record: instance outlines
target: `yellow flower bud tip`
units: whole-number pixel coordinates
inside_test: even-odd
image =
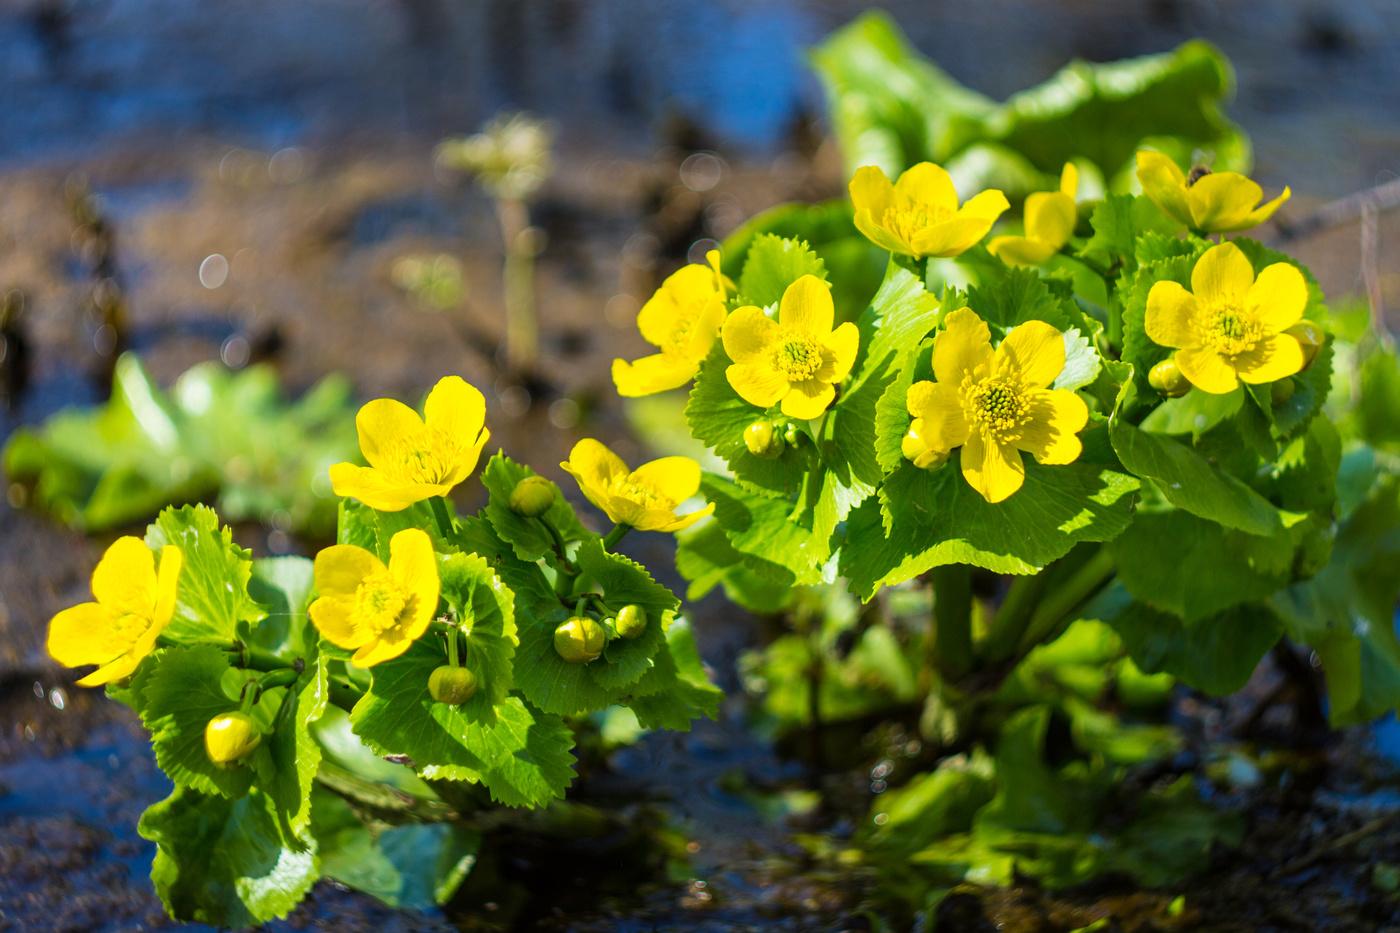
[[[1190,389],[1191,385],[1182,372],[1174,358],[1168,358],[1153,366],[1148,375],[1148,382],[1157,392],[1165,397],[1174,398],[1185,395]]]
[[[783,436],[776,431],[772,422],[766,421],[758,421],[749,425],[745,430],[743,435],[745,444],[751,454],[764,459],[775,459],[782,454],[784,443]]]
[[[1296,382],[1291,378],[1286,378],[1272,384],[1271,389],[1271,401],[1273,406],[1280,406],[1288,402],[1293,396],[1296,390]]]
[[[472,671],[464,667],[448,665],[442,665],[432,671],[428,680],[428,691],[433,700],[450,705],[460,705],[468,701],[476,693],[478,686],[478,679]]]
[[[541,476],[529,476],[519,481],[513,489],[509,498],[509,504],[512,511],[519,515],[529,518],[539,517],[545,514],[554,503],[556,496],[555,486],[552,482]]]
[[[614,628],[621,637],[628,639],[634,639],[639,637],[645,632],[648,622],[648,618],[641,606],[630,604],[620,610],[615,619]]]
[[[565,661],[575,664],[585,664],[597,659],[601,654],[606,642],[606,635],[601,625],[594,619],[582,616],[575,616],[566,620],[555,629],[553,641],[555,650]]]
[[[206,726],[204,740],[207,757],[214,763],[221,766],[232,766],[252,754],[260,744],[262,736],[257,726],[247,714],[240,712],[231,712],[212,717]]]

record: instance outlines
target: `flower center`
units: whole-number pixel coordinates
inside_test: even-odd
[[[677,503],[649,486],[635,481],[627,476],[619,475],[610,480],[607,486],[608,493],[612,496],[641,505],[646,510],[670,511],[674,509]]]
[[[438,484],[447,480],[455,467],[466,455],[466,449],[459,439],[439,430],[425,428],[418,433],[402,438],[388,450],[386,459],[389,472],[401,480],[414,483]]]
[[[1011,382],[997,379],[989,379],[967,385],[963,391],[964,405],[973,423],[985,433],[999,440],[1013,440],[1021,427],[1026,424],[1030,417],[1029,407],[1019,386]]]
[[[696,322],[696,315],[687,313],[675,321],[662,349],[669,353],[676,354],[683,353],[688,347]]]
[[[882,225],[905,242],[909,242],[915,234],[947,219],[953,212],[944,207],[912,203],[893,205],[886,209],[882,219]]]
[[[151,619],[139,614],[128,612],[112,615],[110,624],[118,639],[127,644],[134,644],[149,628],[151,624]]]
[[[386,568],[367,575],[357,588],[354,597],[354,605],[350,614],[350,621],[356,633],[378,636],[398,623],[412,607],[413,595],[406,592]]]
[[[823,358],[819,343],[809,335],[801,334],[789,334],[781,337],[774,352],[773,366],[791,382],[799,382],[812,378],[822,366]]]
[[[1217,352],[1226,356],[1234,356],[1251,351],[1262,337],[1262,329],[1257,320],[1243,313],[1237,306],[1225,305],[1214,309],[1206,325],[1206,344]]]

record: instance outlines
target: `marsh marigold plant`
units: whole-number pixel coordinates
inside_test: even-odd
[[[1247,230],[1267,221],[1292,195],[1287,187],[1275,198],[1262,205],[1263,191],[1255,181],[1237,172],[1210,172],[1200,168],[1187,175],[1169,156],[1145,149],[1136,154],[1137,176],[1144,193],[1168,216],[1192,230],[1203,233],[1220,233]]]
[[[711,250],[706,254],[706,264],[688,264],[669,276],[638,312],[637,324],[643,338],[658,348],[659,352],[633,361],[617,359],[612,362],[612,376],[619,395],[627,397],[645,396],[680,387],[691,381],[717,338],[726,314],[726,298],[733,285],[720,271],[719,251]]]
[[[561,467],[575,479],[584,495],[616,524],[642,531],[675,532],[690,526],[713,511],[713,503],[684,514],[677,512],[680,506],[699,492],[702,471],[695,461],[687,457],[671,456],[652,461],[632,470],[613,452],[598,440],[584,439],[577,443]]]
[[[1063,248],[1074,232],[1078,219],[1076,195],[1078,186],[1078,171],[1072,163],[1066,163],[1062,171],[1059,190],[1052,192],[1036,192],[1027,196],[1024,206],[1024,234],[1020,236],[1008,235],[994,237],[988,243],[988,251],[1009,265],[1032,266],[1043,264]]]
[[[887,251],[916,258],[957,256],[981,241],[1009,205],[1004,193],[995,189],[983,191],[961,204],[952,179],[941,166],[924,162],[908,168],[893,184],[878,166],[864,166],[856,172],[849,185],[855,226],[871,241]]]

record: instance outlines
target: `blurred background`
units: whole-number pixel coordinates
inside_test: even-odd
[[[805,50],[864,10],[849,0],[323,0],[184,3],[180,0],[0,0],[0,378],[0,440],[71,405],[99,405],[118,384],[168,387],[193,364],[216,358],[235,371],[267,361],[292,399],[332,374],[346,374],[300,410],[291,431],[325,438],[325,449],[297,461],[311,485],[345,442],[325,425],[360,400],[385,395],[414,399],[444,373],[460,373],[487,392],[494,441],[548,473],[583,431],[605,438],[630,460],[645,454],[630,434],[608,377],[610,359],[642,354],[634,313],[666,273],[710,248],[752,214],[779,202],[841,196],[846,179]],[[1227,112],[1253,138],[1257,178],[1267,191],[1293,186],[1283,217],[1301,219],[1329,202],[1400,178],[1400,5],[1390,0],[936,0],[883,4],[914,45],[959,81],[998,100],[1048,77],[1072,57],[1103,61],[1171,49],[1193,36],[1215,43],[1237,67],[1238,92]],[[88,570],[113,530],[89,538],[28,509],[30,489],[7,480],[0,535],[0,927],[42,907],[55,928],[159,924],[161,914],[144,878],[150,854],[133,832],[137,812],[164,791],[134,724],[98,696],[70,691],[41,648],[48,617],[85,594]],[[552,162],[528,193],[525,221],[441,156],[438,145],[515,110],[541,117],[552,134]],[[1400,303],[1400,221],[1385,213],[1364,232],[1354,214],[1290,245],[1334,298],[1364,293],[1391,309]],[[239,538],[262,553],[305,552],[328,537],[324,517],[296,498],[248,505]],[[504,366],[499,353],[511,291],[507,241],[534,265],[530,299],[539,312],[538,364],[527,374]],[[406,923],[351,895],[320,894],[293,922]],[[214,380],[187,384],[178,404],[198,410],[200,392],[258,395],[250,410],[268,404],[265,385],[230,389]],[[703,647],[716,668],[730,667],[744,636],[719,634]],[[122,383],[118,351],[136,351],[153,381]],[[270,484],[259,463],[222,460],[252,488]],[[214,436],[247,430],[216,410],[205,432]]]

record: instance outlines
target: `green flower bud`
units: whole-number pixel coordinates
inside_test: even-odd
[[[623,638],[632,639],[640,637],[645,631],[648,624],[648,618],[645,611],[639,606],[632,603],[623,607],[617,614],[614,627],[618,634]]]
[[[1148,375],[1148,383],[1160,394],[1169,398],[1184,396],[1192,387],[1173,358],[1168,358],[1153,366]]]
[[[1271,397],[1272,405],[1276,407],[1287,403],[1293,396],[1296,390],[1296,381],[1291,378],[1285,378],[1273,383],[1271,387]]]
[[[204,739],[207,757],[214,763],[221,766],[230,767],[252,754],[261,742],[261,733],[254,721],[244,712],[230,712],[210,718],[205,730]]]
[[[1302,349],[1304,358],[1303,371],[1312,364],[1325,341],[1325,334],[1317,325],[1310,321],[1302,320],[1285,331],[1285,333],[1297,339]]]
[[[594,619],[583,616],[575,616],[566,620],[555,629],[553,640],[555,650],[566,662],[577,664],[588,663],[600,657],[606,642],[606,634],[601,625]]]
[[[545,514],[554,503],[556,495],[555,485],[546,478],[539,476],[530,476],[521,480],[516,484],[509,497],[509,505],[512,511],[527,518],[539,517]]]
[[[795,447],[800,443],[803,436],[795,423],[790,422],[785,426],[783,437],[787,445]]]
[[[468,701],[477,692],[478,680],[475,674],[467,668],[443,664],[432,671],[428,680],[428,692],[435,701],[452,705],[460,705]]]
[[[757,421],[748,426],[744,432],[744,442],[750,453],[764,459],[775,459],[781,455],[785,446],[783,437],[775,431],[774,423],[767,421]]]

